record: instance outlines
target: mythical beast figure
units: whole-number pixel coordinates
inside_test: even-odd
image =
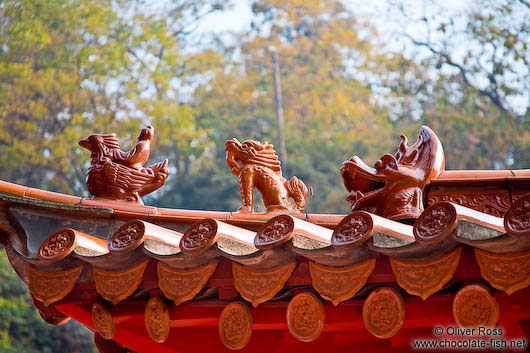
[[[306,186],[301,180],[294,176],[288,181],[282,176],[281,166],[273,146],[267,142],[263,143],[252,140],[245,140],[242,145],[236,138],[226,141],[225,146],[227,164],[231,169],[233,174],[238,177],[238,184],[243,201],[243,205],[239,208],[238,212],[253,213],[253,200],[254,186],[258,189],[262,196],[267,212],[283,210],[297,211],[303,213],[305,208],[305,201],[308,190]],[[296,202],[294,206],[288,199],[291,198]]]
[[[154,139],[154,129],[150,125],[141,130],[135,146],[128,152],[121,151],[119,142],[115,134],[94,134],[84,139],[79,141],[79,145],[91,151],[91,165],[87,172],[86,184],[89,191],[93,196],[103,198],[115,200],[123,200],[143,204],[141,197],[150,193],[161,187],[169,176],[168,163],[167,159],[160,163],[154,164],[147,168],[143,167],[149,157],[151,144]]]
[[[445,159],[441,143],[435,133],[428,127],[422,125],[416,142],[411,147],[407,146],[407,139],[403,134],[396,155],[386,154],[375,162],[374,168],[367,166],[357,155],[342,163],[341,172],[345,187],[351,194],[346,198],[352,205],[352,211],[365,210],[390,219],[417,219],[424,209],[423,194],[426,186],[444,170]]]

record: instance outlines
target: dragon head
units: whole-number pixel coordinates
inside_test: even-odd
[[[357,155],[342,163],[341,174],[346,188],[351,194],[346,198],[352,204],[352,210],[366,210],[391,219],[400,219],[417,218],[423,210],[423,192],[426,186],[444,170],[445,159],[441,143],[435,133],[428,127],[422,125],[416,142],[411,146],[407,146],[407,138],[402,135],[398,149],[394,155],[386,154],[376,161],[373,168],[365,164]]]

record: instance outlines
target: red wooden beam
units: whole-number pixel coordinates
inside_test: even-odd
[[[392,349],[405,352],[410,350],[410,342],[414,339],[424,338],[437,339],[443,338],[455,339],[449,336],[435,336],[433,330],[435,326],[456,326],[452,314],[453,294],[437,294],[424,301],[416,297],[405,297],[406,319],[401,331],[390,339],[377,339],[364,328],[362,313],[363,300],[350,300],[335,307],[325,302],[326,321],[322,335],[315,342],[303,343],[295,339],[287,330],[286,317],[287,302],[269,302],[262,304],[257,308],[250,308],[254,322],[251,342],[242,350],[249,352],[283,352],[302,349],[308,352],[316,352],[327,351],[331,345],[334,351],[345,352],[353,350],[371,352]],[[222,345],[217,332],[218,317],[227,302],[217,301],[199,301],[185,303],[179,306],[169,305],[171,324],[170,336],[164,344],[154,343],[147,334],[144,324],[144,311],[146,300],[125,301],[113,307],[112,312],[116,328],[115,340],[121,344],[139,352],[182,352],[213,351],[229,352],[227,348]],[[506,339],[524,338],[530,317],[530,287],[516,292],[509,296],[502,292],[494,293],[500,307],[500,316],[499,327],[504,330]],[[59,304],[57,309],[88,327],[94,329],[89,305]]]

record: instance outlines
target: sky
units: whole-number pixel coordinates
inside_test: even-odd
[[[249,29],[252,15],[250,5],[250,0],[233,0],[234,5],[230,10],[211,14],[208,17],[199,28],[200,32],[206,33],[212,30],[218,33],[225,31],[239,31]]]
[[[198,28],[198,32],[203,33],[207,33],[212,31],[219,33],[226,31],[231,31],[238,32],[244,30],[249,29],[252,15],[251,8],[251,0],[232,0],[233,5],[230,10],[214,13],[209,15]],[[389,21],[389,17],[392,17],[392,13],[388,13],[388,9],[391,1],[383,0],[374,0],[370,1],[362,0],[344,0],[343,3],[353,12],[357,14],[361,17],[368,17],[377,27],[380,31],[382,35],[393,33],[395,30],[393,21]],[[470,0],[443,0],[443,6],[454,11],[459,11],[465,9]],[[401,2],[405,3],[408,10],[420,15],[423,10],[421,6],[417,6],[422,2],[415,0],[406,0]]]

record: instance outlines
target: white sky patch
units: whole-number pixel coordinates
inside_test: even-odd
[[[244,0],[235,0],[232,7],[225,11],[209,14],[199,26],[197,31],[200,33],[204,33],[213,32],[218,34],[225,31],[238,32],[249,29],[252,16],[251,6],[250,1]]]

